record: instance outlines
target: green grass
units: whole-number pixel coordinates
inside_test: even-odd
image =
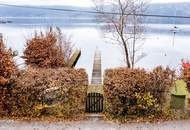
[[[175,86],[172,88],[171,93],[172,95],[179,96],[183,96],[188,94],[189,93],[187,89],[187,87],[185,81],[181,80],[176,80],[175,82]]]
[[[186,97],[189,93],[187,89],[187,86],[184,80],[176,80],[175,82],[175,86],[172,88],[171,93],[172,95],[171,96],[170,107],[176,109],[184,109],[185,107],[185,99]]]
[[[98,93],[103,94],[103,85],[89,85],[88,88],[87,93]]]

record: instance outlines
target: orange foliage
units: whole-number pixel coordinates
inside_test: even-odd
[[[0,83],[2,86],[6,86],[8,84],[8,80],[1,76],[0,77]]]
[[[148,115],[152,114],[152,115],[160,113],[159,109],[161,109],[166,101],[167,99],[166,97],[173,84],[175,76],[175,72],[171,70],[168,68],[165,69],[159,66],[152,71],[148,72],[143,69],[118,68],[114,69],[110,69],[105,71],[104,84],[104,94],[106,98],[107,105],[106,112],[113,115],[118,116],[124,116],[132,114],[133,115]]]
[[[11,49],[6,49],[2,38],[0,38],[0,115],[2,111],[6,109],[8,112],[8,113],[10,112],[9,105],[4,102],[5,100],[6,99],[10,97],[6,95],[9,93],[8,86],[9,86],[13,85],[14,81],[13,77],[17,74],[17,69],[13,59],[13,53]]]
[[[188,90],[190,91],[190,62],[188,61],[186,61],[182,60],[182,76],[185,81],[186,81]]]
[[[13,59],[13,53],[11,49],[8,49],[8,51],[5,47],[4,43],[2,39],[0,39],[0,86],[3,85],[5,85],[11,77],[12,75],[16,74],[16,66]]]
[[[74,116],[82,114],[85,112],[85,100],[87,91],[88,79],[87,74],[84,69],[77,69],[77,70],[70,68],[59,68],[55,69],[49,68],[48,69],[44,68],[35,68],[29,67],[19,75],[17,79],[16,84],[12,90],[12,96],[9,98],[4,98],[3,102],[6,106],[4,110],[6,115],[17,117],[35,117],[51,115],[52,116],[59,116],[60,114],[64,116]],[[62,109],[59,114],[54,113],[54,110],[51,111],[51,108],[43,108],[43,110],[36,110],[36,104],[42,104],[52,106],[58,104],[62,105]],[[0,115],[1,117],[1,110]]]
[[[57,44],[57,40],[55,32],[54,33],[50,27],[50,30],[45,33],[45,34],[41,32],[42,33],[38,34],[36,32],[35,36],[27,41],[26,49],[25,49],[23,58],[24,58],[27,65],[29,65],[42,68],[51,68],[64,67],[65,65],[64,61],[64,57],[63,53],[60,49]]]

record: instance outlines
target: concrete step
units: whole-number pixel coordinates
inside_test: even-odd
[[[101,114],[86,114],[86,119],[89,120],[96,120],[94,121],[99,120],[103,120],[105,116],[106,115],[99,113]]]
[[[94,113],[96,114],[87,114],[84,116],[89,117],[105,117],[105,115],[101,113],[99,114]]]

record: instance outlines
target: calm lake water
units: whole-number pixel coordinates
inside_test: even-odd
[[[146,27],[145,39],[143,42],[144,45],[140,48],[139,54],[143,53],[147,55],[147,56],[140,60],[136,65],[136,67],[143,67],[149,70],[159,65],[171,67],[175,69],[179,68],[181,59],[190,59],[190,25],[174,25],[152,24],[147,24]],[[75,48],[81,48],[82,52],[81,58],[77,64],[77,68],[85,68],[91,77],[92,70],[94,53],[97,47],[101,50],[102,56],[102,66],[103,70],[110,68],[124,66],[123,58],[123,54],[121,50],[118,46],[108,43],[103,36],[98,26],[93,26],[78,25],[74,26],[59,26],[63,32],[72,36],[72,40],[75,45]],[[3,33],[5,39],[8,47],[10,47],[14,50],[19,51],[19,56],[21,56],[26,43],[26,39],[30,38],[34,33],[35,30],[39,31],[48,28],[48,27],[41,25],[6,25],[0,24],[0,33]],[[175,42],[174,46],[172,45],[173,39],[173,32],[170,30],[175,26],[179,27],[179,31],[177,33],[175,38]],[[16,57],[17,63],[23,63],[22,58]]]

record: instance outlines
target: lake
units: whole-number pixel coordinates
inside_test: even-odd
[[[145,45],[143,45],[138,54],[146,54],[146,56],[137,63],[135,67],[143,67],[149,70],[155,67],[160,65],[164,66],[168,66],[172,68],[177,69],[180,67],[180,63],[181,59],[190,59],[190,25],[183,25],[161,24],[148,24],[144,27],[146,27],[145,40],[141,42]],[[90,77],[91,77],[93,62],[94,53],[97,47],[101,51],[102,55],[102,68],[103,70],[116,67],[124,66],[123,58],[123,54],[121,50],[118,46],[111,44],[104,38],[99,26],[92,24],[77,23],[77,24],[69,26],[67,25],[58,25],[65,34],[71,35],[75,48],[80,48],[82,51],[82,55],[77,64],[77,68],[85,68]],[[0,33],[3,33],[4,39],[6,40],[7,46],[19,52],[19,56],[21,56],[26,43],[26,39],[31,38],[35,30],[38,31],[42,30],[47,29],[49,25],[15,24],[0,24]],[[173,39],[173,33],[171,30],[174,26],[178,26],[179,30],[176,35],[174,45],[172,45]],[[22,59],[18,57],[15,58],[18,64],[23,63]],[[55,24],[52,25],[55,26]]]

